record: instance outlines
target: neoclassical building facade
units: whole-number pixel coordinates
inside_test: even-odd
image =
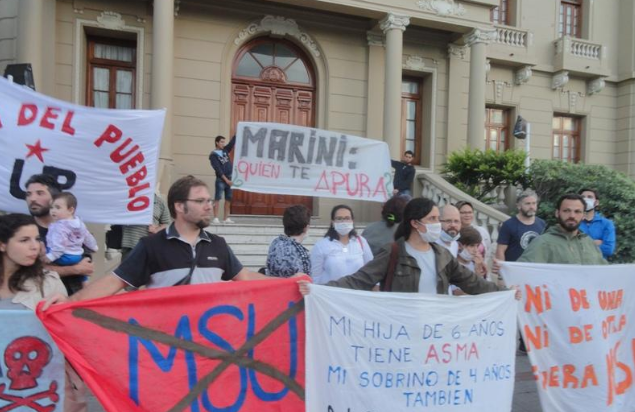
[[[393,158],[413,149],[419,170],[438,171],[449,153],[467,146],[505,150],[525,146],[510,133],[519,114],[531,124],[531,157],[607,165],[635,178],[635,0],[131,0],[0,0],[0,73],[10,63],[31,63],[38,91],[79,104],[116,108],[168,108],[161,150],[161,191],[166,191],[171,180],[192,173],[213,184],[214,176],[208,160],[216,135],[231,136],[240,120],[270,121],[311,126],[387,141]],[[315,215],[325,219],[336,200],[236,193],[234,213],[262,215],[279,213],[287,204],[303,202],[311,206]],[[374,220],[377,208],[352,202],[361,219]]]

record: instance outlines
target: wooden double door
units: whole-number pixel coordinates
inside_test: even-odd
[[[232,136],[235,132],[237,123],[241,121],[272,122],[297,125],[310,127],[314,126],[314,91],[290,87],[244,82],[232,82]],[[312,211],[313,198],[304,196],[276,195],[247,192],[238,189],[233,192],[232,209],[232,214],[273,215],[282,215],[285,209],[289,206],[297,204],[303,204]]]

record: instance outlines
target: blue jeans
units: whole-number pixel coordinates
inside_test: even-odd
[[[79,263],[83,258],[83,255],[79,255],[63,254],[63,255],[53,262],[51,262],[55,265],[60,266],[72,266]],[[83,282],[86,282],[89,278],[86,276],[81,276]]]
[[[232,191],[231,186],[230,186],[223,181],[225,180],[219,179],[217,178],[215,182],[215,193],[214,200],[217,201],[221,200],[222,196],[223,192],[224,194],[226,202],[227,201],[231,201],[232,197]]]

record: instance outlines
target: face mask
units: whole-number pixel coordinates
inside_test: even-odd
[[[450,243],[459,239],[460,237],[460,233],[453,237],[448,234],[447,232],[443,231],[442,232],[440,236],[441,240],[447,243]]]
[[[459,254],[460,257],[464,260],[469,262],[473,260],[473,256],[472,255],[468,250],[467,248],[464,248]]]
[[[593,199],[585,198],[584,200],[586,204],[586,211],[590,211],[594,209],[595,207],[595,200]]]
[[[434,243],[440,238],[442,230],[441,223],[434,223],[430,224],[425,224],[426,229],[425,233],[418,231],[419,234],[424,241],[430,243]]]
[[[345,236],[349,234],[353,229],[354,226],[352,222],[338,222],[333,225],[336,232],[341,236]]]

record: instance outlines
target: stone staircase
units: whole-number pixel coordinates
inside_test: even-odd
[[[232,216],[232,219],[237,223],[231,224],[212,225],[205,229],[211,233],[224,237],[242,264],[249,269],[255,271],[264,266],[265,267],[269,245],[274,238],[283,233],[283,227],[281,218],[277,217],[251,216]],[[309,236],[302,244],[310,250],[315,243],[324,236],[329,226],[311,224],[309,231]]]

